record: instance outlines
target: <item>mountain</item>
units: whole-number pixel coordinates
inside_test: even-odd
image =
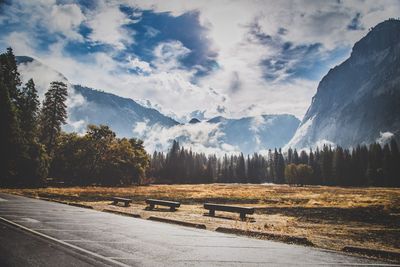
[[[195,124],[200,122],[201,121],[196,118],[192,118],[189,122],[191,124]]]
[[[83,120],[92,124],[104,124],[110,126],[119,136],[128,137],[132,137],[133,135],[132,128],[139,122],[146,122],[147,125],[151,126],[157,124],[166,127],[170,127],[178,124],[179,123],[169,117],[165,116],[155,109],[144,107],[133,100],[128,98],[124,98],[113,94],[104,92],[78,85],[73,86],[75,92],[83,96],[86,102],[85,105],[81,105],[71,108],[70,117],[73,121]]]
[[[18,56],[17,61],[19,70],[24,80],[26,80],[32,77],[37,85],[40,94],[43,95],[47,89],[51,81],[57,80],[62,81],[67,83],[69,92],[68,101],[68,123],[63,129],[67,131],[85,130],[87,124],[106,124],[121,137],[132,137],[133,133],[132,129],[138,122],[144,122],[148,125],[159,125],[165,127],[169,127],[180,124],[173,119],[162,114],[155,109],[142,106],[133,100],[79,85],[71,85],[65,76],[35,59],[24,56]]]
[[[193,145],[200,144],[207,148],[224,147],[232,147],[245,153],[252,153],[269,148],[282,147],[291,139],[300,122],[297,118],[291,115],[266,115],[236,119],[230,119],[222,117],[216,117],[207,121],[196,118],[191,119],[189,123],[182,125],[153,108],[142,105],[133,100],[80,85],[71,85],[64,75],[35,59],[24,56],[17,57],[18,67],[24,82],[33,77],[42,98],[51,81],[62,81],[68,84],[68,120],[63,130],[70,132],[83,132],[88,124],[106,124],[120,137],[130,137],[135,136],[141,138],[151,147],[150,142],[168,142],[175,139],[179,140],[183,145]],[[161,143],[156,148],[163,147]]]
[[[238,119],[230,119],[219,116],[211,119],[206,122],[219,125],[219,130],[224,134],[219,138],[221,142],[229,144],[238,147],[240,151],[246,154],[256,152],[267,149],[283,147],[293,136],[300,122],[295,116],[286,114],[280,115],[264,115],[252,117],[246,117]]]
[[[400,20],[387,20],[377,25],[364,37],[354,45],[350,57],[340,65],[333,68],[328,73],[320,82],[316,93],[311,104],[293,138],[286,147],[305,148],[323,143],[331,143],[349,148],[357,144],[376,142],[379,138],[394,136],[398,138],[400,133]]]

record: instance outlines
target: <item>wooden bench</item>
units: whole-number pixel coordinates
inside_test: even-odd
[[[169,201],[163,200],[150,199],[146,199],[146,204],[150,205],[148,207],[149,211],[150,210],[154,209],[155,205],[168,206],[169,206],[171,211],[173,211],[177,210],[175,209],[180,207],[180,203],[178,202]]]
[[[205,203],[203,208],[209,210],[209,216],[215,216],[215,211],[218,210],[218,211],[233,212],[240,213],[240,216],[241,220],[245,220],[246,216],[246,214],[254,214],[254,208],[250,207],[231,206],[227,205],[214,204],[210,203]]]
[[[124,202],[124,206],[127,207],[128,207],[131,202],[132,204],[132,200],[130,199],[118,197],[113,197],[112,199],[113,203],[111,203],[115,205],[119,202]]]

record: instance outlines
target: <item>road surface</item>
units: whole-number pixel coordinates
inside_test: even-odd
[[[188,228],[180,226],[111,214],[57,203],[0,193],[0,266],[151,266],[252,266],[337,265],[381,265],[385,263],[315,248],[286,244],[278,242],[261,240],[204,230]]]

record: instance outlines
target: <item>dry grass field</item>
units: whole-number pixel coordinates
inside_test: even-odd
[[[211,185],[157,185],[124,187],[118,188],[96,187],[48,188],[38,189],[0,189],[0,191],[34,197],[50,198],[56,200],[80,203],[90,205],[99,210],[110,209],[139,215],[143,218],[154,216],[189,222],[201,223],[206,225],[207,229],[213,230],[219,227],[224,227],[303,237],[307,238],[318,247],[339,250],[345,246],[352,246],[400,252],[400,189],[378,188],[350,188],[317,186],[307,187],[292,187],[284,185],[209,184]],[[206,212],[201,205],[205,202],[210,202],[248,206],[256,207],[256,213],[243,222],[239,220],[238,214],[216,212],[216,217],[206,216]],[[183,205],[175,212],[170,212],[166,209],[146,211],[144,201],[147,198],[165,199],[180,201]],[[125,197],[133,199],[133,204],[128,208],[112,205],[109,199],[113,196]]]

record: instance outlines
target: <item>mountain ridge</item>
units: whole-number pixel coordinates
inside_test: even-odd
[[[153,108],[143,106],[131,98],[125,98],[117,95],[81,85],[70,84],[64,75],[35,59],[25,56],[20,56],[16,58],[22,70],[25,80],[33,77],[36,82],[41,74],[52,78],[39,81],[42,96],[52,80],[59,79],[69,84],[69,100],[72,104],[68,106],[68,123],[63,129],[69,132],[75,131],[80,132],[85,130],[87,124],[106,124],[121,137],[136,137],[145,139],[149,129],[156,129],[158,135],[165,131],[159,128],[173,129],[167,133],[174,136],[168,136],[167,140],[175,139],[184,141],[190,144],[197,141],[195,137],[188,136],[188,132],[196,136],[200,134],[206,134],[205,147],[212,145],[234,147],[238,148],[245,153],[251,153],[270,148],[281,147],[287,143],[294,133],[300,121],[292,115],[264,115],[252,117],[244,117],[239,119],[219,117],[212,118],[205,122],[218,125],[209,129],[211,132],[205,133],[200,120],[194,119],[191,123],[181,124],[170,117],[165,115]],[[161,139],[157,136],[155,140]],[[217,140],[218,144],[213,141]],[[193,126],[191,129],[187,128]]]
[[[396,114],[400,114],[400,20],[388,20],[377,25],[364,37],[357,42],[353,47],[350,57],[340,64],[331,69],[322,79],[307,111],[300,125],[292,139],[286,147],[304,148],[311,147],[324,143],[334,144],[346,147],[375,142],[384,133],[390,133],[398,137],[400,126],[400,120]]]

